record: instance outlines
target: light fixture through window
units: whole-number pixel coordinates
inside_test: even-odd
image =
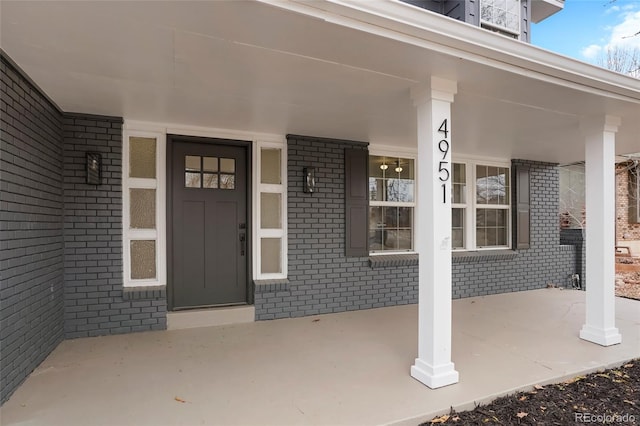
[[[387,165],[383,163],[383,164],[380,165],[380,169],[384,171],[388,169],[388,165]]]
[[[395,168],[395,172],[400,173],[404,170],[403,169],[400,165],[400,163],[398,160],[397,167]]]

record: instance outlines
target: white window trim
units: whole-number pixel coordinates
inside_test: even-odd
[[[482,25],[501,31],[503,31],[509,34],[512,34],[519,37],[522,32],[522,0],[518,0],[519,5],[518,14],[518,27],[517,31],[514,30],[483,19],[482,18],[482,3],[486,0],[480,0],[480,7],[479,16],[481,25]]]
[[[415,237],[416,223],[418,215],[417,203],[418,185],[418,168],[417,153],[415,149],[404,149],[400,148],[396,149],[390,146],[380,145],[370,146],[368,156],[382,156],[396,158],[401,158],[413,160],[414,166],[414,202],[393,202],[375,201],[369,200],[369,207],[383,206],[394,207],[413,207],[412,238],[412,244],[413,248],[410,250],[395,250],[373,251],[369,250],[369,256],[379,256],[405,254],[415,254]],[[370,176],[367,177],[367,184]],[[370,227],[367,232],[369,232]]]
[[[506,168],[511,172],[511,162],[508,160],[488,159],[484,157],[454,157],[451,163],[464,164],[466,169],[466,204],[452,204],[452,208],[465,208],[465,227],[464,234],[465,248],[460,248],[452,249],[453,252],[483,251],[500,250],[511,250],[512,232],[512,195],[511,191],[513,183],[510,175],[509,178],[509,205],[481,205],[479,208],[476,199],[476,165]],[[477,208],[504,209],[510,211],[507,215],[508,229],[506,246],[477,247],[476,240],[476,214]]]
[[[122,169],[121,174],[122,186],[123,266],[123,287],[139,287],[166,286],[167,279],[166,269],[166,134],[158,132],[130,129],[125,126],[123,133]],[[156,140],[156,179],[129,178],[130,161],[129,156],[129,143],[131,137],[137,137],[152,138]],[[130,229],[130,189],[156,189],[156,229]],[[156,277],[152,279],[131,279],[131,262],[130,243],[135,240],[156,240]]]
[[[287,190],[287,150],[286,137],[282,135],[234,130],[182,125],[173,123],[159,123],[125,119],[123,129],[122,178],[123,204],[122,210],[123,226],[123,287],[167,286],[166,199],[166,134],[201,137],[250,141],[252,153],[251,193],[252,205],[252,279],[277,279],[286,278],[288,273]],[[129,161],[129,140],[130,136],[151,137],[157,138],[156,187],[156,228],[155,232],[156,244],[157,278],[153,280],[130,280],[130,241],[142,235],[139,230],[130,230],[129,209],[129,188],[146,187],[153,186],[147,179],[128,179]],[[260,170],[259,147],[272,147],[281,149],[282,197],[282,228],[281,232],[282,244],[282,274],[259,274],[259,266],[261,261],[259,235],[264,235],[259,231],[260,219]],[[272,189],[269,185],[265,185],[265,189]],[[265,236],[271,235],[266,231]]]

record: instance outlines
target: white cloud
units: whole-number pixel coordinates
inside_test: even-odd
[[[621,47],[636,48],[640,48],[640,34],[634,35],[640,31],[640,11],[630,11],[622,14],[622,22],[614,26],[613,26],[610,39],[606,47],[612,47],[616,46]]]
[[[613,6],[609,8],[605,11],[605,14],[609,14],[621,11],[619,6]]]
[[[593,44],[583,49],[582,49],[581,53],[585,58],[590,59],[595,59],[600,53],[603,49],[600,45]]]

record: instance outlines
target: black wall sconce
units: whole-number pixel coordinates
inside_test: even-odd
[[[102,177],[102,157],[100,153],[92,152],[86,152],[86,183],[90,185],[100,185]]]
[[[311,167],[305,167],[303,170],[303,191],[306,193],[311,193],[315,192],[315,168]]]

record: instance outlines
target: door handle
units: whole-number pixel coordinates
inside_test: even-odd
[[[240,245],[240,255],[242,256],[246,255],[245,254],[246,236],[245,233],[240,233],[239,238],[241,244]]]

